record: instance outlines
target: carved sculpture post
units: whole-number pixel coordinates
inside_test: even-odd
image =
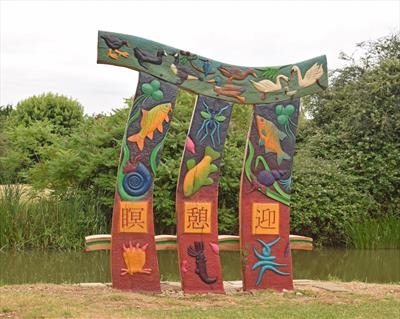
[[[270,104],[258,104],[254,106],[254,111],[247,142],[245,162],[241,180],[240,203],[240,226],[243,279],[243,286],[244,290],[260,288],[292,289],[292,270],[291,253],[289,241],[290,221],[289,203],[290,197],[289,193],[291,181],[292,163],[294,152],[296,128],[299,110],[299,98],[287,101]]]
[[[114,205],[112,231],[111,267],[113,286],[122,289],[140,291],[160,291],[160,280],[154,235],[153,198],[153,182],[165,136],[172,116],[177,90],[175,86],[153,77],[144,73],[140,73],[139,81],[137,90],[130,113],[123,141]]]
[[[222,274],[219,256],[218,237],[218,194],[219,166],[223,150],[225,138],[232,110],[232,103],[223,100],[201,96],[197,100],[188,134],[179,177],[176,200],[177,214],[177,235],[179,239],[179,246],[178,250],[180,263],[180,271],[182,282],[182,287],[185,292],[223,292]]]
[[[113,215],[111,264],[113,287],[138,291],[160,291],[160,281],[154,237],[154,224],[152,196],[153,180],[160,157],[163,143],[171,119],[178,87],[192,91],[198,95],[194,108],[181,165],[176,197],[178,248],[182,287],[185,292],[223,292],[222,278],[218,242],[218,192],[219,168],[233,103],[253,104],[254,112],[248,138],[241,182],[240,201],[240,234],[244,289],[292,289],[292,270],[289,240],[289,210],[291,174],[300,97],[316,92],[327,87],[327,68],[325,55],[295,64],[278,67],[261,67],[253,68],[229,65],[141,38],[127,35],[100,31],[98,39],[98,63],[121,66],[140,71],[139,83],[126,128],[121,154]]]

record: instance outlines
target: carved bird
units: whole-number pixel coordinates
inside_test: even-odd
[[[100,36],[105,42],[108,48],[109,48],[108,51],[107,55],[111,58],[116,60],[121,56],[125,57],[126,59],[129,55],[129,53],[124,51],[120,51],[119,49],[124,46],[130,47],[129,46],[128,42],[117,37],[104,35]]]
[[[282,85],[280,81],[281,79],[287,82],[288,82],[289,78],[284,75],[280,74],[276,77],[276,82],[274,83],[273,81],[265,79],[258,82],[251,80],[251,82],[256,89],[257,90],[262,93],[261,99],[265,101],[267,94],[268,93],[279,91],[282,89]]]
[[[179,80],[178,84],[182,84],[185,80],[198,80],[202,81],[203,79],[199,76],[192,70],[184,66],[179,64],[179,53],[175,53],[176,54],[173,54],[174,58],[174,62],[170,66],[171,71],[179,78]]]
[[[204,60],[205,59],[199,59],[203,62],[202,69],[205,76],[206,77],[210,74],[212,69],[212,65],[210,61],[208,59]]]
[[[319,80],[323,75],[324,73],[322,65],[316,63],[312,66],[305,72],[304,77],[302,76],[301,71],[299,67],[295,65],[292,67],[291,71],[292,79],[297,72],[298,85],[303,88],[313,85],[315,83],[323,89],[327,88],[321,84],[320,84]]]
[[[240,103],[245,103],[245,97],[241,95],[246,91],[243,87],[236,85],[227,83],[229,84],[222,85],[222,80],[220,76],[216,76],[215,79],[213,79],[206,82],[211,83],[215,83],[214,90],[214,92],[218,95],[222,95],[236,98]]]
[[[167,54],[165,50],[158,50],[155,56],[154,54],[137,47],[133,49],[134,53],[134,55],[138,61],[139,64],[143,67],[147,69],[147,66],[142,63],[148,63],[157,65],[161,65],[163,60],[163,57],[168,55]]]
[[[256,72],[252,69],[249,69],[245,71],[238,68],[230,67],[232,68],[221,66],[217,68],[221,73],[223,75],[228,78],[229,81],[236,80],[243,80],[246,78],[250,75],[251,75],[256,78],[257,78]]]

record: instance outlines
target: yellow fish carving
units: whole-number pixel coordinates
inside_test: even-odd
[[[205,155],[197,165],[196,164],[194,158],[187,161],[188,172],[186,174],[184,178],[183,186],[184,196],[188,197],[195,193],[203,186],[210,185],[214,183],[213,179],[209,177],[209,174],[218,171],[218,167],[214,164],[210,163],[220,157],[220,153],[214,150],[208,145],[205,150]]]
[[[276,127],[275,124],[256,114],[256,123],[258,132],[260,139],[260,145],[263,145],[266,153],[271,152],[276,153],[277,157],[277,162],[279,166],[284,159],[289,160],[291,157],[281,149],[280,140],[283,140],[287,135]]]
[[[143,150],[144,145],[144,141],[146,137],[152,140],[154,132],[157,129],[161,133],[163,133],[163,122],[169,122],[169,112],[172,112],[172,107],[171,103],[167,103],[163,104],[160,104],[154,107],[149,111],[142,109],[142,118],[140,124],[141,129],[138,133],[133,135],[128,138],[128,141],[132,142],[137,144],[139,150]]]

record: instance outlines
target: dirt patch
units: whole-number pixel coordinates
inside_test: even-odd
[[[300,280],[294,281],[295,290],[301,290],[306,289],[311,291],[320,292],[326,291],[333,292],[346,292],[353,293],[370,295],[378,297],[381,296],[385,296],[391,294],[400,298],[400,285],[392,284],[377,284],[358,282],[340,282],[328,281]]]

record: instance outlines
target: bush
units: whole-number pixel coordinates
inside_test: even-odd
[[[299,151],[294,161],[293,182],[291,201],[291,233],[304,235],[312,237],[318,245],[327,246],[342,246],[346,245],[348,225],[363,219],[368,215],[368,211],[376,208],[377,204],[370,195],[359,192],[356,185],[356,178],[340,170],[338,161],[331,161],[315,158],[305,151]]]

